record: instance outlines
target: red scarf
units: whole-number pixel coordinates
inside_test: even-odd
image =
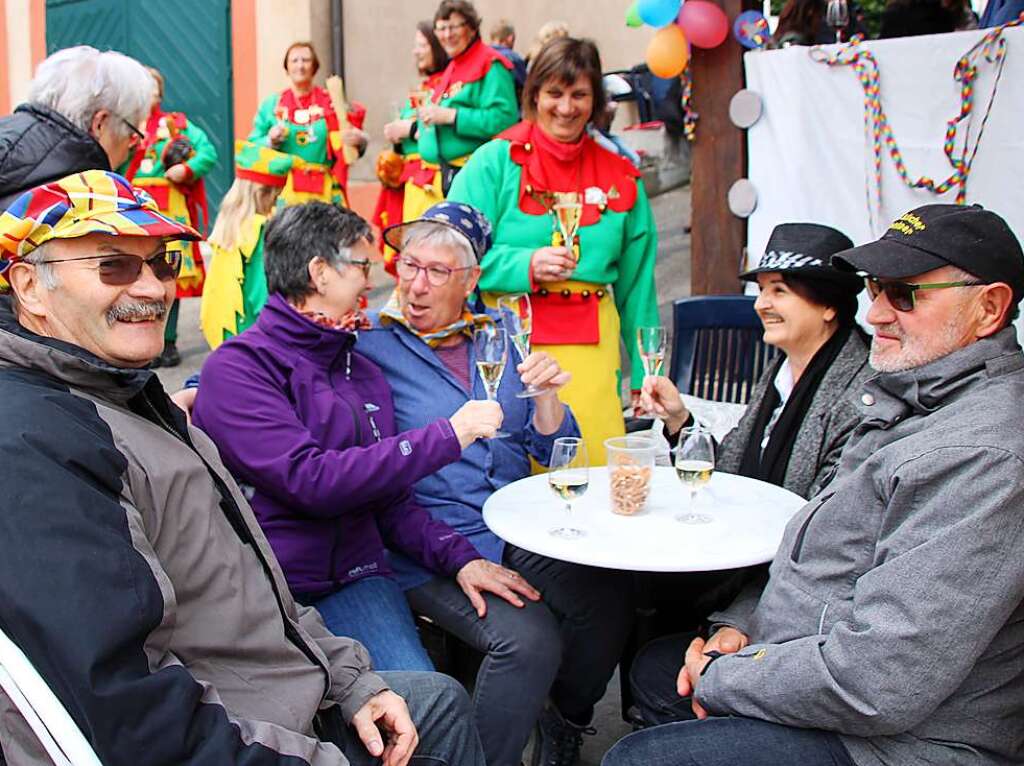
[[[525,120],[499,134],[497,138],[509,141],[511,160],[522,167],[519,206],[525,214],[542,215],[549,212],[552,200],[545,200],[545,195],[555,192],[578,192],[583,202],[581,225],[593,225],[607,207],[618,213],[631,210],[637,199],[637,179],[641,174],[629,161],[602,148],[585,133],[577,143],[565,143],[554,140],[531,121]]]
[[[433,85],[432,102],[439,103],[442,98],[454,96],[450,91],[454,85],[460,86],[479,81],[485,77],[493,62],[498,61],[510,71],[514,69],[513,65],[503,56],[484,43],[477,37],[466,49],[451,60]]]

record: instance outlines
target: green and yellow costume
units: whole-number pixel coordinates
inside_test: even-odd
[[[213,254],[200,311],[200,322],[203,333],[211,349],[215,349],[226,339],[242,332],[255,322],[268,297],[263,255],[264,230],[267,216],[256,213],[242,223],[234,245],[227,250],[211,242]],[[284,187],[294,162],[293,156],[247,142],[236,142],[236,178],[269,186]]]

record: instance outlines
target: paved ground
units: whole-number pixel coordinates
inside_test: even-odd
[[[690,275],[690,237],[683,229],[690,221],[690,191],[688,186],[659,195],[652,200],[659,236],[659,245],[656,278],[662,324],[671,328],[671,304],[674,299],[689,295]],[[185,299],[181,306],[178,347],[183,359],[181,366],[171,369],[157,371],[167,391],[176,391],[188,376],[199,370],[209,351],[198,327],[199,299]],[[596,711],[594,724],[598,731],[597,735],[586,739],[581,762],[583,766],[598,766],[606,749],[631,730],[622,720],[619,708],[619,684],[617,674]],[[391,292],[390,277],[377,268],[372,278],[377,287],[370,296],[372,306],[380,306]]]

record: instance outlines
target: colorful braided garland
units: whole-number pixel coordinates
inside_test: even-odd
[[[877,61],[872,53],[859,47],[860,40],[856,38],[832,55],[826,55],[820,47],[811,50],[812,59],[832,66],[853,66],[864,91],[865,131],[871,131],[873,142],[874,166],[878,207],[882,206],[882,144],[886,147],[902,180],[911,188],[922,188],[938,195],[957,187],[956,204],[965,204],[967,180],[1000,82],[1006,54],[1006,41],[1002,36],[1003,30],[1024,23],[1024,12],[1018,19],[992,29],[955,64],[953,79],[960,84],[961,102],[959,114],[948,122],[943,150],[954,172],[940,184],[925,175],[913,181],[907,168],[880,99],[880,75]],[[974,85],[978,72],[976,60],[980,56],[997,67],[996,77],[984,116],[973,144],[970,140],[970,123],[966,125],[962,149],[957,155],[956,142],[958,127],[971,116],[974,103]]]

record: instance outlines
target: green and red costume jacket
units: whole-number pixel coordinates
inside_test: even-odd
[[[180,112],[164,112],[158,104],[152,109],[145,126],[145,139],[140,143],[121,169],[121,173],[136,186],[145,189],[154,199],[160,211],[205,233],[209,222],[206,191],[203,179],[218,161],[217,151],[205,132]],[[183,261],[178,283],[178,297],[187,297],[201,294],[203,281],[203,264],[197,241],[189,247],[182,246]],[[188,173],[187,181],[178,185],[165,178],[166,170],[165,153],[171,142],[180,136],[188,140],[192,148],[192,155],[183,163]]]
[[[348,167],[343,158],[341,125],[327,91],[315,86],[308,94],[298,95],[290,88],[269,97],[261,103],[248,139],[298,157],[302,161],[293,168],[283,195],[288,202],[304,201],[308,195],[321,198],[326,194],[329,202],[331,185],[327,181],[328,175],[342,194],[347,187]],[[347,113],[348,121],[353,127],[362,128],[366,113],[365,107],[357,102],[351,102]],[[284,140],[278,145],[271,144],[268,134],[275,125],[282,125],[287,131]]]
[[[621,336],[632,358],[632,388],[639,388],[644,374],[635,339],[637,327],[659,325],[654,277],[658,231],[639,173],[629,161],[600,147],[586,132],[576,144],[556,142],[530,121],[522,121],[476,151],[454,182],[447,199],[471,204],[483,212],[493,225],[494,244],[482,260],[481,291],[497,293],[536,292],[530,264],[533,251],[553,244],[554,218],[550,212],[553,192],[578,192],[583,205],[578,237],[580,256],[572,281],[611,286],[621,325]],[[596,302],[583,295],[564,296],[540,294],[534,302],[534,330],[533,343],[585,344],[596,343]]]
[[[421,121],[417,125],[418,152],[423,161],[438,166],[442,160],[449,162],[463,160],[480,146],[517,121],[518,113],[512,63],[477,38],[460,54],[451,60],[432,86],[431,101],[439,106],[457,109],[457,116],[454,125],[424,125]]]

